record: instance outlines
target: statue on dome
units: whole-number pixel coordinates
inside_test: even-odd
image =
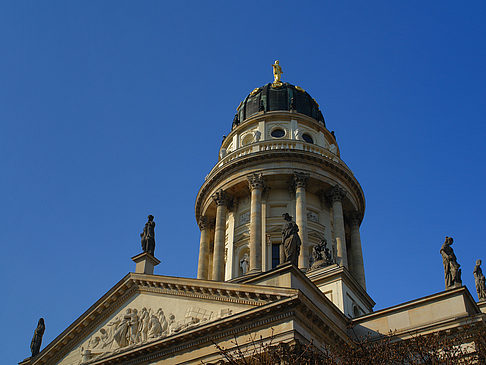
[[[445,281],[445,285],[446,289],[449,289],[460,286],[462,285],[460,264],[457,263],[457,259],[451,246],[453,243],[453,238],[446,236],[445,241],[440,250],[443,260]]]
[[[272,84],[273,87],[278,86],[276,87],[282,86],[281,78],[282,70],[281,65],[280,67],[279,62],[277,59],[274,64],[271,66],[273,67],[274,81]]]
[[[149,214],[147,223],[146,223],[142,233],[140,234],[141,238],[141,243],[143,252],[146,252],[152,255],[154,255],[155,247],[155,222],[153,221],[154,217],[154,216],[150,215]]]
[[[486,300],[486,288],[485,277],[482,272],[481,265],[482,262],[479,258],[476,262],[475,268],[474,268],[473,272],[475,280],[476,291],[477,291],[479,301]]]
[[[301,241],[299,235],[298,236],[299,229],[298,225],[293,221],[291,216],[287,213],[285,213],[281,216],[283,216],[286,222],[282,229],[282,240],[284,251],[284,258],[283,262],[289,262],[293,265],[298,266],[298,259],[300,251]]]
[[[45,326],[44,319],[40,318],[38,322],[37,328],[35,329],[33,337],[31,343],[31,349],[32,357],[37,356],[35,355],[39,354],[42,341],[42,338],[45,330]]]

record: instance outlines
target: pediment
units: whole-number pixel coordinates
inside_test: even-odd
[[[32,364],[50,364],[77,365],[98,360],[156,342],[215,322],[223,320],[243,312],[294,295],[293,291],[288,289],[266,288],[261,286],[169,277],[130,273],[42,351]]]

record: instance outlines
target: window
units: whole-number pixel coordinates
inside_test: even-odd
[[[313,139],[310,134],[304,133],[302,136],[302,138],[305,142],[313,144]]]
[[[286,135],[284,130],[280,128],[275,128],[277,129],[272,130],[271,135],[272,137],[277,138],[281,138]]]
[[[272,269],[279,265],[280,263],[280,244],[272,244]]]

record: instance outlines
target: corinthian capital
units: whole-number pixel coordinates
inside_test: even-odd
[[[254,173],[254,174],[247,176],[248,181],[250,190],[257,189],[263,189],[264,187],[264,183],[263,174],[261,173]]]
[[[338,186],[340,185],[336,185],[328,191],[326,195],[329,200],[333,203],[337,201],[342,201],[342,200],[346,195],[346,194],[345,190],[340,187]]]
[[[350,213],[348,218],[351,224],[351,226],[358,227],[360,227],[359,226],[361,222],[361,215],[358,211],[354,211]]]
[[[205,230],[205,229],[209,228],[209,222],[206,216],[201,216],[199,219],[198,224],[201,231]]]
[[[220,189],[214,193],[212,197],[213,200],[215,201],[216,205],[220,206],[227,205],[228,201],[228,196],[224,190]]]
[[[300,172],[294,172],[294,183],[296,188],[306,188],[309,175],[308,173]]]

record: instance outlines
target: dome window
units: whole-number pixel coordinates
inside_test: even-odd
[[[302,138],[305,142],[313,144],[314,142],[313,143],[313,139],[310,134],[304,133],[302,136]]]
[[[277,128],[271,131],[271,136],[275,138],[281,138],[286,135],[284,130],[280,128]]]

